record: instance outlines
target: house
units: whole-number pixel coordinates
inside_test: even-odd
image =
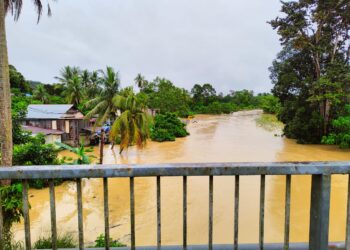
[[[27,115],[23,124],[23,128],[29,131],[36,133],[40,133],[40,131],[47,137],[47,141],[57,140],[72,145],[79,145],[79,137],[82,129],[88,126],[89,122],[84,120],[84,116],[74,105],[70,104],[40,104],[36,105],[33,104],[28,106],[28,110]]]
[[[45,143],[50,144],[52,144],[56,142],[61,142],[62,140],[62,134],[64,134],[64,132],[62,131],[52,129],[48,129],[30,126],[23,125],[22,128],[27,131],[30,131],[34,136],[40,133],[41,135],[42,133],[45,137]]]

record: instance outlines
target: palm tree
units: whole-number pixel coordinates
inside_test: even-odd
[[[136,87],[137,85],[139,89],[141,89],[147,85],[147,80],[145,80],[145,78],[139,73],[134,80],[136,85]]]
[[[89,85],[86,89],[87,94],[86,92],[88,98],[90,99],[92,98],[96,98],[96,97],[101,91],[101,86],[100,88],[101,83],[101,80],[99,76],[99,71],[92,71],[90,74]]]
[[[91,119],[94,115],[98,115],[97,124],[102,125],[109,117],[114,121],[116,117],[116,112],[117,110],[114,104],[113,100],[119,92],[120,81],[118,72],[117,72],[111,67],[107,67],[105,72],[101,71],[102,75],[101,79],[102,89],[99,95],[89,101],[85,104],[87,108],[93,108],[85,117],[87,119]]]
[[[87,70],[83,70],[80,75],[81,76],[82,84],[84,88],[88,87],[90,84],[90,80],[91,80],[90,76],[90,72]]]
[[[149,119],[145,111],[145,107],[141,104],[134,93],[132,91],[127,97],[119,95],[114,98],[113,101],[115,105],[121,112],[121,114],[113,124],[110,133],[110,138],[112,142],[112,148],[117,137],[120,136],[120,148],[119,153],[122,153],[124,149],[128,148],[131,145],[136,145],[139,147],[143,147],[149,137]]]
[[[43,84],[39,84],[34,91],[33,96],[35,99],[40,101],[45,104],[49,103],[49,96]]]
[[[79,75],[80,74],[80,70],[79,67],[77,67],[65,66],[64,68],[60,70],[60,76],[55,77],[55,79],[59,80],[59,82],[65,85],[68,85],[69,80],[75,75]]]
[[[68,80],[67,85],[67,87],[64,93],[66,97],[68,102],[75,105],[77,107],[78,107],[82,98],[82,80],[80,76],[76,74],[75,74]]]
[[[12,136],[11,102],[9,75],[8,53],[7,44],[5,22],[6,13],[8,12],[12,14],[15,20],[18,20],[21,12],[22,4],[22,0],[0,0],[0,86],[0,121],[1,119],[0,128],[1,161],[1,166],[12,166],[13,145]],[[33,1],[38,17],[38,23],[43,11],[43,6],[41,0]],[[51,10],[48,4],[48,15],[51,15]]]

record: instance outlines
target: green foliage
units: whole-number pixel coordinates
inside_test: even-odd
[[[0,187],[0,191],[2,199],[2,207],[3,211],[4,225],[6,229],[9,229],[13,223],[18,223],[23,215],[22,210],[22,184],[18,183],[14,183],[16,184],[2,186]]]
[[[9,70],[10,82],[11,88],[15,88],[19,89],[22,93],[30,93],[31,91],[30,85],[28,83],[25,79],[23,75],[19,72],[17,70],[14,66],[10,65],[9,66]]]
[[[46,104],[50,102],[50,99],[48,94],[44,85],[40,84],[38,85],[37,85],[33,93],[33,98],[36,100],[38,100],[44,104]]]
[[[280,102],[278,98],[270,94],[261,94],[256,97],[257,99],[258,105],[262,110],[263,108],[264,113],[271,114],[277,114],[280,112],[281,106]]]
[[[92,151],[89,149],[85,149],[84,145],[82,143],[79,147],[75,148],[60,142],[55,142],[55,144],[59,147],[63,149],[65,149],[75,154],[78,158],[74,160],[69,164],[75,164],[73,165],[80,164],[90,164],[91,162],[90,158],[94,158],[94,156],[85,154]]]
[[[30,138],[30,133],[22,130],[22,122],[25,117],[27,112],[27,108],[29,101],[24,97],[20,95],[15,95],[13,96],[12,97],[12,122],[13,142],[15,144],[22,144],[27,142]]]
[[[339,111],[343,110],[348,101],[350,82],[350,59],[348,37],[350,30],[350,5],[349,1],[282,1],[282,15],[271,21],[271,25],[278,33],[283,49],[278,55],[271,68],[271,78],[274,85],[273,92],[281,101],[281,108],[279,118],[286,124],[284,133],[289,137],[304,143],[320,143],[322,137],[329,133],[333,118],[338,116]],[[332,139],[328,137],[328,142]]]
[[[121,94],[124,95],[119,95],[114,98],[113,101],[115,108],[121,111],[121,115],[115,120],[112,126],[110,133],[110,137],[111,141],[119,143],[120,147],[120,153],[131,145],[135,145],[139,147],[143,147],[149,137],[149,119],[145,111],[143,104],[138,100],[136,95],[133,92],[132,87],[124,90]]]
[[[106,247],[105,242],[105,236],[106,235],[102,234],[100,235],[99,235],[95,241],[95,243],[94,247],[103,248],[101,247]],[[112,247],[126,247],[126,245],[122,243],[117,240],[113,240],[111,237],[109,240],[109,246]]]
[[[186,126],[175,114],[169,113],[165,113],[164,115],[160,114],[155,117],[154,122],[154,126],[152,130],[151,131],[151,140],[161,142],[166,141],[174,141],[176,137],[185,137],[190,134],[186,130],[185,126]]]
[[[332,131],[328,136],[324,136],[322,139],[322,143],[332,145],[339,145],[340,148],[349,148],[350,146],[350,105],[346,105],[344,114],[340,116],[332,121]]]
[[[22,165],[20,166],[29,165],[55,165],[59,164],[57,157],[57,151],[53,145],[49,144],[45,144],[45,140],[43,135],[40,134],[30,138],[30,140],[24,144],[14,145],[13,158],[13,165]]]
[[[166,79],[162,78],[156,78],[154,81],[143,88],[143,92],[149,95],[147,106],[153,109],[159,109],[162,114],[168,112],[172,112],[177,113],[181,117],[185,117],[189,114],[190,110],[189,104],[191,100],[188,91],[184,89],[176,87],[172,82]]]
[[[75,248],[77,247],[77,243],[75,238],[70,234],[67,233],[67,234],[62,235],[58,235],[57,240],[57,247],[60,248]],[[34,249],[52,249],[52,240],[51,236],[47,236],[49,237],[41,237],[34,243],[33,248]]]

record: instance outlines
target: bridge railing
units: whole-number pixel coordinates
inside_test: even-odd
[[[170,164],[128,165],[75,165],[9,167],[0,167],[0,179],[7,180],[22,180],[23,188],[23,207],[25,239],[25,249],[31,249],[31,240],[28,195],[28,180],[35,179],[49,179],[51,222],[51,229],[53,249],[57,249],[57,237],[55,191],[54,179],[71,179],[75,181],[77,186],[77,201],[79,249],[84,249],[83,206],[81,178],[103,178],[104,216],[106,245],[105,249],[109,249],[109,213],[108,190],[108,178],[128,177],[130,181],[130,233],[131,237],[130,248],[135,250],[135,202],[134,179],[140,177],[155,177],[157,189],[156,196],[157,208],[157,245],[152,249],[168,249],[162,247],[161,222],[161,177],[178,176],[183,178],[183,241],[182,246],[169,249],[235,249],[307,249],[307,245],[293,245],[289,243],[290,225],[291,179],[293,175],[312,175],[309,235],[308,249],[313,250],[322,250],[329,249],[328,233],[329,229],[329,221],[331,176],[337,174],[350,175],[350,162],[301,162],[297,163],[200,163]],[[207,176],[209,180],[209,193],[208,242],[207,246],[188,246],[187,239],[187,176]],[[233,245],[229,246],[213,246],[213,189],[215,176],[235,176],[234,207],[234,224]],[[260,176],[259,237],[259,243],[257,248],[247,248],[248,246],[239,245],[238,239],[239,231],[239,201],[240,177],[248,175]],[[268,245],[264,243],[265,181],[267,175],[284,175],[286,179],[284,235],[284,242],[279,245]],[[349,184],[346,229],[346,242],[339,248],[350,250],[350,198],[350,186]],[[3,219],[0,205],[0,242],[3,242]]]

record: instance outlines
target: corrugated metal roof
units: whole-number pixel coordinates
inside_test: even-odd
[[[67,111],[73,107],[73,105],[71,104],[33,104],[28,106],[28,110],[26,118],[29,119],[59,119],[64,117]]]

